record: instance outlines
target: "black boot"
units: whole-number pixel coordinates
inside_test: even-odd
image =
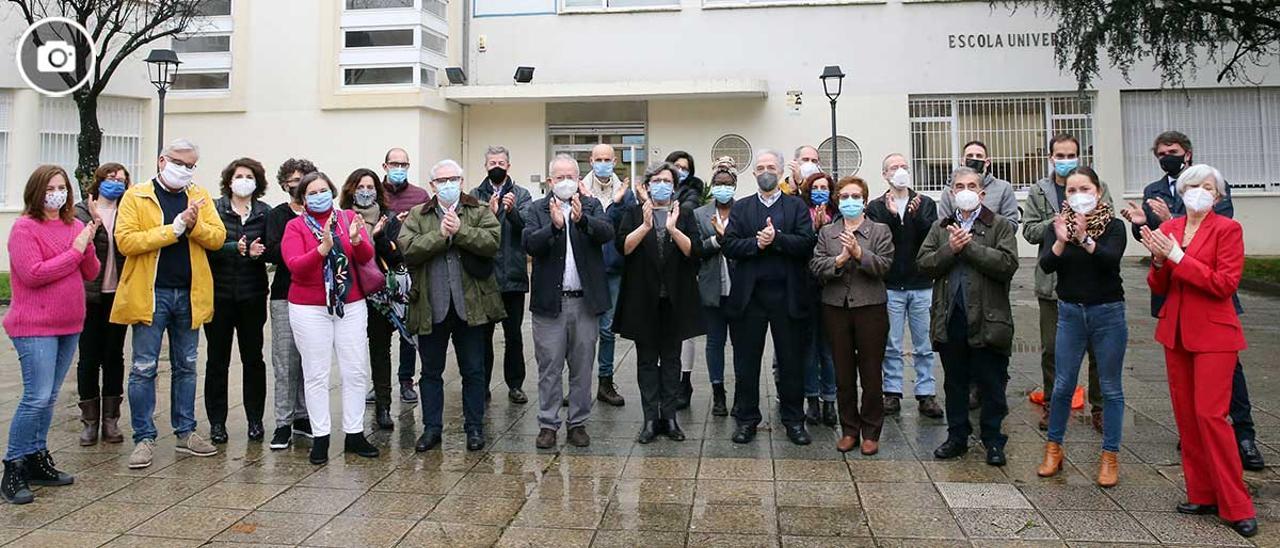
[[[657,434],[654,421],[647,420],[643,422],[642,429],[638,434],[636,438],[637,443],[643,444],[647,444],[651,442],[656,438]]]
[[[712,416],[728,416],[728,411],[726,405],[726,392],[723,383],[712,384],[713,392],[713,399]]]
[[[835,406],[835,402],[823,401],[821,405],[822,423],[830,427],[834,427],[838,422]]]
[[[820,402],[818,397],[808,397],[807,402],[806,421],[811,425],[817,425],[821,420]]]
[[[673,417],[666,420],[667,426],[665,434],[670,440],[679,442],[686,439],[685,435],[678,424],[676,419]]]
[[[46,449],[25,457],[26,464],[25,469],[28,482],[33,485],[46,486],[62,486],[74,483],[74,477],[61,471],[57,470],[50,454]]]
[[[394,430],[394,422],[392,419],[389,406],[375,406],[375,422],[378,428],[384,430]]]
[[[368,442],[363,432],[358,433],[346,433],[344,443],[344,453],[353,453],[365,458],[375,458],[379,456],[379,450]]]
[[[681,372],[681,384],[676,397],[676,409],[681,410],[686,409],[690,406],[693,389],[691,382],[691,372]]]
[[[34,496],[29,487],[26,476],[25,461],[22,457],[14,460],[3,460],[4,468],[3,477],[0,481],[0,495],[8,502],[12,504],[28,504],[34,500]]]
[[[329,434],[322,436],[314,436],[312,439],[312,445],[309,457],[309,462],[315,465],[322,465],[327,463],[330,438]]]

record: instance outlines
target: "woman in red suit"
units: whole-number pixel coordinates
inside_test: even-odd
[[[1188,500],[1176,509],[1185,514],[1217,514],[1242,536],[1251,537],[1257,533],[1256,511],[1242,478],[1242,466],[1227,415],[1237,354],[1247,346],[1232,300],[1242,275],[1244,252],[1241,224],[1213,212],[1213,204],[1224,195],[1224,180],[1216,168],[1197,164],[1185,170],[1177,180],[1177,190],[1186,206],[1187,215],[1162,224],[1156,232],[1142,227],[1143,244],[1151,251],[1152,261],[1148,282],[1154,294],[1166,296],[1156,329],[1156,340],[1165,347],[1168,379],[1175,419],[1181,439],[1182,461]]]

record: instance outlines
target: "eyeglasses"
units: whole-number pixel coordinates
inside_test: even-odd
[[[170,156],[166,156],[167,161],[192,170],[196,168],[197,164],[193,163],[188,163],[176,158]]]
[[[663,178],[654,178],[649,181],[649,184],[658,183],[673,183],[675,182],[671,179]]]
[[[438,185],[451,184],[449,183],[457,184],[461,184],[462,179],[459,177],[443,177],[441,178],[433,179],[432,182]]]
[[[407,169],[410,167],[410,163],[406,162],[387,162],[387,166],[391,168]]]

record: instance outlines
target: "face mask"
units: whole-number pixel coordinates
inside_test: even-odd
[[[332,208],[333,202],[332,193],[328,189],[316,194],[310,194],[305,197],[307,208],[311,211],[317,213],[322,213],[327,212]]]
[[[160,175],[160,179],[163,185],[169,189],[175,191],[181,190],[185,188],[190,184],[193,174],[191,169],[181,166],[171,161],[166,161],[166,165]]]
[[[1077,193],[1070,196],[1067,201],[1070,208],[1078,214],[1086,215],[1094,211],[1097,205],[1098,200],[1095,195],[1086,193]]]
[[[1213,195],[1208,191],[1200,187],[1195,187],[1185,191],[1182,198],[1187,210],[1196,213],[1206,213],[1212,208],[1214,201]]]
[[[593,172],[598,179],[606,179],[611,178],[614,173],[615,163],[602,161],[600,162],[596,162],[592,164]]]
[[[374,205],[377,195],[376,190],[370,189],[357,189],[354,193],[354,201],[356,205],[363,207],[368,207]]]
[[[840,200],[839,204],[839,208],[841,215],[847,218],[854,218],[862,214],[865,204],[863,198],[845,198]]]
[[[448,204],[453,204],[458,201],[461,192],[460,183],[453,180],[438,185],[438,196],[441,202]]]
[[[711,186],[711,194],[716,201],[721,204],[726,204],[730,202],[734,199],[736,189],[734,186],[722,185]]]
[[[98,191],[99,197],[109,200],[117,200],[126,192],[126,186],[123,181],[109,179],[101,181]]]
[[[986,169],[986,161],[981,159],[972,158],[970,159],[966,159],[964,163],[965,166],[981,174],[984,174]]]
[[[232,180],[230,187],[233,194],[239,197],[244,198],[250,197],[256,189],[256,183],[255,179],[243,178]]]
[[[401,186],[407,182],[407,169],[403,168],[391,168],[387,174],[387,178],[394,186]]]
[[[900,168],[895,171],[890,180],[890,183],[895,187],[901,189],[910,188],[912,184],[912,180],[909,172],[904,168]]]
[[[803,179],[806,179],[810,176],[821,171],[820,167],[815,162],[802,162],[800,165],[800,174]]]
[[[813,189],[810,194],[810,198],[814,205],[820,206],[828,203],[830,196],[829,190],[823,189]]]
[[[966,189],[954,193],[954,204],[957,209],[966,213],[971,212],[978,208],[980,204],[980,197],[978,193],[968,189]]]
[[[1072,158],[1074,159],[1054,160],[1053,162],[1056,175],[1060,177],[1066,177],[1071,171],[1079,166],[1079,158]]]
[[[757,183],[760,190],[766,192],[771,192],[778,187],[778,176],[776,173],[768,172],[764,172],[756,176]]]
[[[665,182],[654,182],[649,185],[649,194],[656,202],[665,202],[671,199],[674,190],[673,183]]]
[[[505,182],[507,175],[507,169],[500,167],[494,167],[488,170],[488,179],[492,184],[500,185]]]
[[[1161,168],[1169,177],[1176,177],[1182,171],[1185,164],[1185,155],[1170,155],[1161,157],[1159,161]]]
[[[553,187],[553,192],[556,197],[562,201],[569,201],[578,190],[578,185],[576,180],[572,178],[568,178],[556,182]]]
[[[58,191],[53,191],[45,193],[44,206],[46,209],[59,210],[64,206],[67,200],[68,194],[67,190],[62,190]]]
[[[688,178],[689,174],[687,170],[677,169],[678,181],[683,182]]]

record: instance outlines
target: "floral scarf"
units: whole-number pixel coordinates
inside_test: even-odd
[[[1100,238],[1114,217],[1113,208],[1110,202],[1100,199],[1094,210],[1085,216],[1086,227],[1085,231],[1087,236],[1095,239]],[[1071,239],[1080,241],[1085,238],[1077,236],[1079,214],[1069,207],[1064,205],[1068,234]]]
[[[344,316],[345,300],[349,292],[349,285],[350,276],[348,259],[340,243],[345,236],[342,232],[338,222],[334,222],[331,228],[333,235],[334,245],[325,258],[323,273],[326,296],[326,307],[328,312],[340,318]],[[308,213],[303,215],[304,222],[318,240],[322,240],[323,228],[313,216]],[[334,209],[330,214],[335,215],[340,215],[340,210]]]

